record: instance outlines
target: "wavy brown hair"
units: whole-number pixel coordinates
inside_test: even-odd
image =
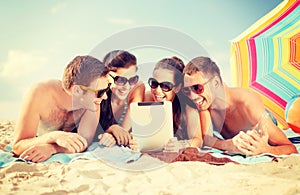
[[[76,56],[66,67],[63,74],[62,83],[64,89],[67,90],[71,88],[71,86],[75,84],[80,85],[89,86],[91,82],[100,77],[106,76],[107,75],[109,71],[107,67],[105,67],[103,63],[99,60],[91,56],[85,55],[87,56]]]
[[[103,62],[105,66],[109,68],[110,71],[117,71],[118,68],[127,68],[132,65],[136,65],[137,61],[135,56],[132,54],[126,51],[122,50],[114,50],[105,55],[104,59],[103,57]]]

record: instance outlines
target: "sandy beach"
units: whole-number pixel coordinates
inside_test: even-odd
[[[202,162],[175,162],[151,170],[137,171],[122,170],[114,167],[100,160],[76,160],[68,164],[64,164],[56,162],[33,164],[29,164],[22,162],[14,162],[5,167],[0,168],[0,188],[1,194],[188,194],[192,193],[197,194],[270,194],[300,194],[300,156],[294,156],[281,159],[276,162],[259,163],[251,165],[246,165],[230,163],[220,166],[212,165]],[[10,121],[2,121],[0,124],[0,130],[1,136],[0,141],[1,147],[7,144],[11,143],[13,130],[15,123]]]

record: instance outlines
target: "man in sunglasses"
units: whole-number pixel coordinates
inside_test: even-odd
[[[282,154],[286,154],[297,153],[295,146],[289,141],[284,133],[273,122],[266,111],[262,101],[258,95],[249,90],[241,88],[231,88],[224,84],[221,77],[219,68],[209,57],[196,57],[189,62],[184,69],[184,86],[182,89],[182,93],[189,97],[197,106],[201,122],[202,131],[205,133],[204,141],[205,145],[213,147],[233,153],[237,153],[247,155],[258,155],[263,153]],[[213,136],[213,130],[219,132],[223,138],[220,139]]]
[[[108,79],[108,69],[98,60],[90,56],[77,56],[69,63],[65,69],[62,80],[50,80],[38,83],[32,86],[24,98],[20,116],[16,126],[13,147],[14,153],[24,159],[34,162],[40,162],[49,158],[52,154],[59,153],[75,153],[84,151],[92,141],[98,124],[99,116],[99,105],[103,99],[107,99],[106,92],[109,88]],[[115,143],[114,139],[111,134],[106,133],[99,136],[100,143],[109,146]]]

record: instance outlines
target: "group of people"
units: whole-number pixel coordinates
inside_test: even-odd
[[[138,143],[131,137],[130,103],[146,101],[171,101],[173,114],[173,134],[179,139],[171,139],[165,146],[165,151],[171,151],[176,147],[184,148],[209,146],[232,153],[248,155],[256,155],[264,153],[281,154],[297,153],[296,147],[292,144],[281,130],[273,122],[266,110],[259,96],[253,92],[245,89],[228,87],[222,80],[219,67],[208,57],[197,57],[193,59],[186,65],[177,57],[166,58],[159,61],[155,64],[152,75],[148,80],[150,91],[146,90],[145,84],[139,80],[137,73],[137,61],[135,56],[127,51],[115,50],[106,55],[101,61],[91,56],[77,56],[65,68],[62,80],[50,80],[34,84],[25,95],[14,135],[13,152],[21,158],[35,162],[42,162],[57,153],[72,153],[83,152],[94,140],[102,145],[110,147],[116,144],[130,147],[134,151],[138,150]]]

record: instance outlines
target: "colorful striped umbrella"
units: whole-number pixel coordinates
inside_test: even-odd
[[[284,0],[283,2],[237,37],[232,41],[231,54],[231,66],[233,73],[233,86],[248,88],[258,93],[262,98],[265,105],[274,115],[278,121],[281,128],[286,128],[288,127],[284,117],[284,113],[287,102],[294,96],[300,93],[300,5],[300,0]]]

